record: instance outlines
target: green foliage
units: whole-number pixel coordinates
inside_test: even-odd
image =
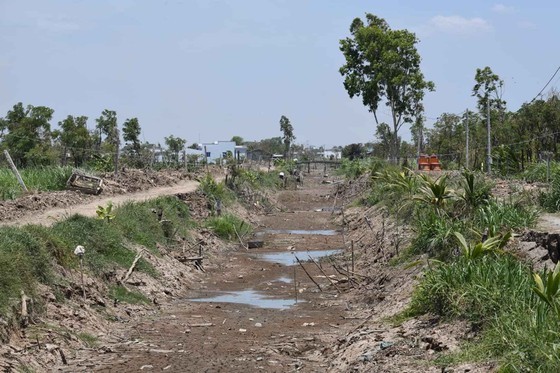
[[[337,171],[338,174],[343,175],[347,179],[351,180],[356,179],[365,173],[368,169],[367,162],[361,159],[356,159],[350,160],[343,157],[340,168]]]
[[[225,215],[214,217],[209,218],[205,224],[212,229],[215,234],[221,238],[229,240],[238,240],[238,234],[240,238],[244,236],[252,231],[252,227],[241,219],[233,215],[229,214],[225,214]]]
[[[52,280],[51,261],[47,248],[40,240],[27,230],[19,228],[9,227],[0,227],[0,266],[1,270],[0,281],[0,313],[5,314],[9,309],[10,305],[16,302],[19,297],[20,290],[24,290],[28,294],[34,294],[35,282],[48,283]]]
[[[549,212],[555,212],[560,211],[560,174],[556,175],[555,174],[550,186],[547,191],[541,192],[539,196],[539,205]]]
[[[431,313],[448,318],[457,318],[470,321],[474,327],[481,330],[480,336],[472,343],[466,344],[460,352],[440,359],[442,364],[478,360],[498,359],[498,363],[502,364],[500,371],[507,372],[529,371],[533,372],[551,372],[560,370],[560,356],[557,351],[560,344],[560,336],[557,331],[560,326],[558,300],[560,277],[558,267],[551,273],[546,271],[542,274],[531,275],[530,269],[510,255],[494,255],[495,250],[490,250],[484,255],[462,255],[449,264],[440,263],[427,271],[414,293],[412,301],[404,316],[413,316],[426,313]],[[467,245],[473,254],[473,245]]]
[[[442,258],[446,258],[450,257],[452,248],[455,241],[454,232],[464,230],[465,222],[459,219],[451,219],[447,217],[443,218],[436,213],[433,209],[426,210],[417,212],[414,229],[417,235],[412,239],[411,246],[412,253],[427,253],[434,257]]]
[[[281,131],[283,135],[282,136],[282,140],[284,144],[284,155],[287,160],[290,151],[290,147],[293,142],[296,138],[293,132],[293,127],[289,120],[286,116],[282,115],[279,122]]]
[[[460,184],[463,192],[459,193],[459,197],[465,204],[468,210],[471,211],[488,203],[491,195],[492,184],[485,181],[482,175],[466,170],[462,172],[462,179]]]
[[[420,68],[420,57],[415,46],[418,41],[415,35],[407,30],[392,30],[384,19],[368,13],[366,17],[367,24],[359,18],[355,18],[350,27],[351,36],[340,41],[340,49],[345,58],[345,64],[339,69],[344,78],[344,86],[350,97],[362,96],[363,104],[374,114],[377,123],[377,112],[381,101],[385,99],[392,112],[393,124],[392,137],[395,143],[392,154],[397,157],[399,150],[398,131],[403,123],[413,122],[413,118],[422,112],[422,101],[425,91],[430,91],[434,89],[434,83],[425,80]]]
[[[208,173],[200,182],[199,188],[207,197],[210,201],[215,202],[218,200],[222,201],[222,203],[226,203],[233,200],[235,198],[231,192],[226,186],[224,182],[217,183],[213,177]]]
[[[455,197],[453,190],[450,189],[447,184],[447,176],[441,176],[434,180],[422,174],[421,183],[418,192],[413,198],[413,200],[433,207],[439,216],[442,216],[445,212],[444,208],[451,199]]]
[[[66,186],[66,182],[72,173],[72,167],[46,166],[45,167],[25,168],[20,171],[21,176],[29,190],[50,191],[64,190]],[[11,169],[7,168],[0,168],[0,184],[2,187],[0,191],[0,199],[2,200],[19,198],[24,193]]]
[[[118,207],[116,216],[113,223],[126,239],[149,248],[152,252],[156,252],[156,243],[162,243],[170,241],[168,235],[165,230],[164,224],[158,221],[156,213],[161,212],[164,220],[171,228],[172,234],[175,233],[183,237],[189,236],[188,229],[193,226],[187,204],[183,203],[174,196],[167,196],[143,202],[132,202],[126,203]]]
[[[535,273],[534,272],[533,277],[535,284],[532,289],[538,295],[541,300],[547,304],[554,313],[560,322],[560,263],[558,263],[552,272],[545,271],[542,278],[539,274]]]
[[[521,175],[521,177],[528,182],[547,182],[547,166],[546,162],[537,162],[529,165],[525,171]],[[560,177],[560,162],[552,161],[550,163],[550,174],[551,180]]]
[[[479,242],[475,244],[469,244],[461,233],[455,231],[454,234],[457,239],[459,243],[464,257],[471,260],[477,259],[485,255],[492,253],[497,253],[501,252],[501,250],[507,243],[511,237],[511,233],[509,232],[503,236],[495,236],[489,238],[483,242]]]
[[[131,304],[149,304],[150,300],[145,296],[141,293],[136,291],[130,291],[123,286],[119,285],[110,287],[110,297],[120,302]]]
[[[117,226],[113,224],[107,224],[99,220],[78,215],[74,215],[67,219],[52,226],[53,233],[64,243],[66,250],[71,251],[78,245],[84,246],[86,250],[84,258],[84,263],[93,272],[97,275],[101,275],[103,272],[111,270],[116,265],[122,267],[128,267],[134,259],[136,253],[128,249],[124,246],[123,237]],[[148,266],[147,262],[143,261],[137,268],[145,271]]]
[[[501,202],[493,201],[485,206],[479,207],[475,213],[473,220],[474,227],[481,231],[485,229],[489,229],[489,236],[494,236],[500,232],[532,227],[536,224],[539,214],[539,210],[535,207],[531,205],[526,205],[521,201],[507,201]]]
[[[113,205],[111,201],[109,201],[106,207],[100,206],[97,207],[96,212],[98,219],[103,220],[104,220],[108,223],[115,218],[116,215],[113,212]]]
[[[527,267],[512,257],[505,255],[486,255],[475,258],[464,255],[451,263],[438,265],[425,273],[424,277],[414,293],[410,308],[407,312],[413,314],[433,313],[441,316],[465,319],[477,324],[486,324],[504,310],[504,295],[511,302],[518,298],[530,298],[530,273]]]
[[[77,334],[77,336],[87,347],[92,348],[96,347],[98,344],[98,338],[95,336],[91,334],[85,332],[81,332]]]

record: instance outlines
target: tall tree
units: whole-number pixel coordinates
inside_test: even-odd
[[[56,132],[56,137],[60,140],[66,159],[66,153],[69,152],[73,160],[76,167],[81,166],[87,158],[87,154],[92,143],[92,139],[87,127],[87,123],[88,117],[84,116],[80,116],[76,117],[69,115],[63,120],[58,123],[60,130]]]
[[[168,148],[169,152],[173,154],[175,163],[179,161],[179,155],[180,151],[184,150],[184,148],[187,142],[186,140],[181,138],[170,135],[171,136],[165,137],[165,142]]]
[[[420,68],[421,59],[415,46],[418,41],[415,35],[407,30],[392,30],[385,20],[372,14],[366,13],[367,25],[359,18],[354,19],[350,28],[351,37],[340,40],[340,49],[347,61],[339,70],[344,79],[344,86],[350,97],[362,96],[363,104],[373,113],[377,126],[379,123],[377,113],[379,109],[379,105],[384,99],[391,112],[393,139],[394,143],[392,151],[393,155],[398,158],[399,151],[398,132],[404,123],[412,123],[414,117],[420,115],[421,105],[425,92],[434,90],[433,82],[425,80]]]
[[[23,166],[34,165],[44,165],[53,162],[55,157],[52,151],[51,134],[51,127],[49,123],[55,110],[44,106],[35,106],[29,105],[25,108],[21,102],[13,106],[12,110],[8,111],[4,121],[7,132],[3,137],[3,147],[9,149],[11,155],[16,163]]]
[[[472,90],[472,96],[477,97],[477,105],[480,112],[486,119],[487,129],[487,145],[488,149],[487,160],[487,168],[489,173],[491,170],[492,159],[491,152],[491,145],[495,142],[491,134],[490,123],[496,121],[492,121],[492,117],[497,118],[502,125],[504,123],[505,107],[506,102],[502,100],[503,88],[503,82],[496,73],[495,75],[489,66],[482,69],[478,68],[475,75],[475,84]]]
[[[231,139],[231,141],[235,142],[236,146],[238,146],[243,145],[244,141],[244,139],[240,136],[233,136]]]
[[[139,156],[141,147],[141,145],[139,137],[141,132],[141,128],[139,122],[137,118],[131,118],[126,120],[123,124],[123,139],[132,146],[135,156]]]
[[[293,132],[293,127],[290,122],[290,121],[286,116],[282,115],[279,122],[280,124],[280,129],[283,133],[282,140],[284,144],[284,156],[287,160],[290,150],[290,146],[296,138]]]
[[[102,142],[102,135],[105,135],[105,142],[107,146],[111,152],[116,152],[120,142],[119,139],[119,133],[116,113],[117,112],[105,109],[102,113],[100,117],[96,119],[97,124],[97,128],[99,136],[99,141],[98,145],[101,146]]]

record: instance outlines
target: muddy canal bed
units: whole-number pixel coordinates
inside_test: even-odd
[[[333,185],[308,182],[303,190],[288,190],[280,192],[279,199],[284,211],[259,217],[259,226],[264,227],[258,238],[264,242],[263,248],[249,250],[239,247],[218,257],[211,258],[198,282],[193,284],[188,296],[163,307],[160,316],[144,320],[128,328],[125,337],[128,342],[114,347],[102,362],[96,366],[96,371],[111,372],[163,371],[170,372],[286,372],[290,371],[321,372],[328,371],[330,354],[340,335],[359,324],[359,320],[349,318],[348,302],[331,284],[340,276],[325,261],[324,256],[332,255],[339,256],[343,243],[340,228],[334,225],[331,212],[315,211],[333,203],[327,199]],[[323,266],[322,272],[314,262],[308,261],[310,256]],[[296,255],[303,265],[293,263]],[[81,371],[74,366],[72,371]]]

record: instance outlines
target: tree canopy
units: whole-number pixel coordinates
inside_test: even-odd
[[[340,49],[345,58],[345,63],[339,70],[344,79],[344,86],[350,97],[361,96],[363,103],[374,116],[377,125],[379,123],[377,115],[381,101],[385,101],[386,106],[390,109],[392,120],[393,156],[398,157],[399,151],[398,132],[404,123],[412,123],[416,117],[422,115],[423,109],[422,102],[425,92],[434,90],[433,82],[425,80],[420,68],[421,59],[415,46],[418,41],[415,35],[407,30],[392,30],[385,20],[367,12],[366,17],[366,23],[359,18],[355,18],[350,27],[351,37],[340,40]]]
[[[286,116],[282,115],[279,122],[280,124],[280,129],[283,134],[282,139],[284,146],[284,155],[286,159],[289,155],[290,147],[291,145],[296,138],[293,132],[293,127],[290,122],[290,121]]]

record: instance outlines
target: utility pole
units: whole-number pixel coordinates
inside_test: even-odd
[[[490,112],[490,97],[488,94],[487,101],[487,172],[489,176],[491,173],[491,160],[492,162],[491,153],[491,133]]]
[[[466,113],[466,169],[469,169],[469,112],[467,108]]]

